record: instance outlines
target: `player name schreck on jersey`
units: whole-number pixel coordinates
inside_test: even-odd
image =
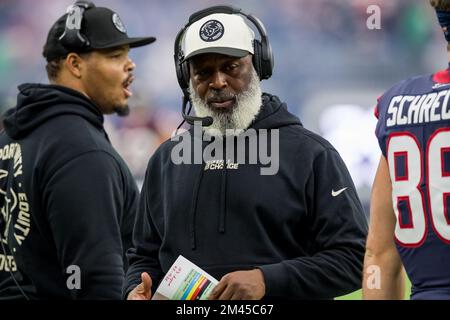
[[[388,114],[386,122],[386,127],[434,122],[450,119],[450,109],[448,104],[450,96],[450,89],[421,95],[402,95],[394,96],[391,100],[388,109]]]

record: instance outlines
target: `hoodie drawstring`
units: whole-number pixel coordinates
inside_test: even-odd
[[[194,186],[191,206],[189,214],[190,218],[189,229],[191,247],[192,251],[196,249],[196,215],[198,200],[199,192],[204,172],[205,163],[202,164],[201,170],[196,179]],[[226,208],[227,198],[226,192],[227,188],[227,165],[225,147],[223,159],[224,163],[223,164],[221,179],[220,197],[219,212],[219,224],[218,229],[219,233],[225,233]]]
[[[225,233],[225,228],[226,208],[226,204],[227,196],[226,198],[227,182],[227,163],[224,155],[224,163],[222,171],[221,187],[220,192],[220,203],[219,224],[219,233]]]
[[[196,211],[198,199],[198,195],[204,170],[204,165],[206,164],[204,164],[200,166],[200,172],[197,177],[197,179],[194,185],[192,201],[189,216],[191,217],[190,221],[189,230],[191,246],[191,249],[194,250],[196,249],[196,225],[195,227],[196,221]]]
[[[224,136],[223,153],[223,164],[221,181],[220,196],[220,200],[219,221],[219,225],[218,229],[219,233],[225,233],[226,228],[225,227],[227,208],[227,164],[228,166],[227,158],[227,154],[226,150],[227,150],[226,140]]]

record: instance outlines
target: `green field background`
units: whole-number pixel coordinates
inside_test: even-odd
[[[338,297],[334,300],[362,300],[362,290],[359,290],[344,296]],[[411,284],[408,278],[406,276],[405,282],[406,286],[405,287],[405,295],[404,299],[409,300],[410,298],[411,288]]]

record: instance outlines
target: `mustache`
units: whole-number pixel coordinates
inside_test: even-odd
[[[205,99],[206,102],[209,103],[220,102],[236,99],[237,96],[229,92],[223,91],[216,91],[209,94],[208,95]]]

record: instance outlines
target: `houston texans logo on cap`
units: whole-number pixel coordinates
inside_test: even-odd
[[[202,26],[199,33],[202,40],[206,42],[210,42],[219,40],[223,35],[224,33],[224,27],[222,23],[217,20],[210,20],[205,23]]]
[[[113,22],[115,26],[120,32],[125,33],[126,33],[126,29],[122,21],[118,15],[117,13],[114,13],[112,17]]]

